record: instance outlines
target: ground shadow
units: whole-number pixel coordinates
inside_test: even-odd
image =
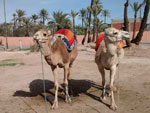
[[[29,86],[30,92],[28,92],[21,90],[16,91],[13,96],[28,97],[33,97],[38,95],[44,93],[43,86],[43,80],[39,79],[35,79],[37,80],[33,80],[30,84]],[[45,81],[45,87],[46,91],[52,89],[54,87],[54,83],[52,81],[46,80]]]
[[[96,100],[108,106],[108,105],[104,103],[101,101],[100,101],[99,96],[97,96],[93,94],[88,91],[89,90],[92,88],[93,88],[98,91],[103,89],[102,88],[101,86],[96,84],[95,82],[88,80],[78,80],[72,79],[70,83],[69,88],[70,89],[69,92],[71,95],[71,96],[76,97],[82,94],[84,94],[90,97],[95,100]],[[16,91],[13,95],[13,96],[26,97],[35,97],[39,95],[43,97],[44,98],[43,81],[42,79],[35,79],[37,80],[33,80],[29,85],[30,92],[29,90],[29,92],[21,90]],[[45,80],[45,85],[46,93],[50,94],[49,96],[51,97],[47,97],[47,99],[52,105],[52,102],[54,98],[55,93],[54,92],[54,82],[49,80]],[[65,100],[65,96],[58,95],[59,100],[60,99]],[[59,93],[63,92],[64,90],[60,88],[59,91]]]
[[[40,95],[44,97],[43,92],[44,94],[43,81],[42,79],[35,79],[37,80],[33,80],[29,85],[30,92],[29,90],[29,92],[21,90],[16,91],[13,95],[13,96],[26,97],[34,97]],[[71,80],[69,87],[69,89],[72,89],[68,92],[70,92],[72,96],[80,96],[78,95],[88,92],[86,91],[92,87],[92,82],[88,80]],[[54,82],[53,82],[49,80],[45,80],[45,85],[46,93],[48,93],[53,96],[54,96],[54,89],[53,91],[54,86]],[[63,92],[64,90],[60,88],[59,91],[59,92]],[[59,98],[64,99],[63,97],[59,96]]]

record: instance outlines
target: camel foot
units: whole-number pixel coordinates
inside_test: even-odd
[[[51,108],[53,109],[57,109],[58,107],[58,102],[56,101],[55,100]]]
[[[114,111],[116,111],[118,107],[115,105],[111,105],[110,108],[111,109]]]
[[[67,103],[71,102],[71,100],[70,96],[68,97],[66,97],[65,102]]]
[[[106,97],[105,96],[101,96],[100,99],[101,101],[105,101],[106,99]]]

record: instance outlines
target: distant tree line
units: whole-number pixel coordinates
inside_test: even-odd
[[[37,31],[42,28],[47,28],[51,30],[53,34],[58,30],[64,28],[66,28],[71,29],[74,34],[75,38],[77,34],[80,35],[85,35],[88,31],[89,35],[90,41],[95,41],[96,41],[96,37],[98,33],[104,31],[105,27],[107,27],[106,24],[106,17],[108,17],[110,15],[108,10],[103,10],[103,7],[101,2],[99,1],[101,0],[92,0],[91,2],[91,6],[88,7],[84,9],[83,7],[80,11],[77,12],[72,10],[71,10],[70,14],[65,13],[62,11],[55,11],[52,13],[52,17],[50,17],[48,11],[45,9],[41,9],[39,13],[40,14],[34,14],[30,16],[32,17],[26,17],[26,11],[19,9],[17,9],[15,13],[12,15],[12,19],[11,22],[7,23],[7,28],[5,24],[5,23],[0,24],[0,35],[5,36],[7,30],[7,35],[9,36],[13,36],[17,37],[22,36],[33,36],[33,34]],[[80,25],[76,25],[75,23],[75,19],[77,16],[80,20],[81,18],[82,24]],[[101,12],[105,18],[104,22],[98,18],[98,16]],[[90,34],[92,34],[93,32],[93,36],[92,40],[91,39]],[[105,22],[105,26],[104,24]]]

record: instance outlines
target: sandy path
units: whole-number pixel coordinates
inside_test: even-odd
[[[43,97],[42,82],[41,68],[40,59],[40,53],[18,52],[0,52],[0,60],[14,59],[18,62],[23,62],[25,65],[8,66],[0,67],[0,113],[45,113],[45,106]],[[79,45],[79,54],[73,66],[72,73],[72,86],[74,91],[74,95],[71,103],[64,103],[64,96],[60,91],[59,97],[60,95],[59,102],[59,108],[55,110],[50,110],[51,102],[54,98],[53,93],[54,89],[53,88],[53,77],[50,69],[48,65],[44,62],[44,68],[46,83],[47,95],[49,100],[48,107],[49,113],[115,113],[109,109],[108,105],[110,100],[109,98],[103,103],[99,101],[99,97],[101,92],[101,78],[95,63],[94,64],[94,59],[95,51],[89,48]],[[119,77],[117,75],[117,85],[119,85],[120,94],[119,95],[119,101],[116,93],[116,103],[119,104],[119,109],[115,112],[122,113],[149,113],[150,109],[150,63],[150,53],[148,52],[149,48],[142,46],[138,51],[132,50],[126,50],[126,55],[122,61],[118,71]],[[63,84],[63,70],[59,68],[59,82]],[[109,74],[107,71],[107,79]]]

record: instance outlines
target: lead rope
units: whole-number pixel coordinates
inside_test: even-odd
[[[118,80],[116,81],[118,81],[118,85],[117,98],[117,104],[119,108],[120,102],[120,94],[119,81],[119,70],[120,64],[118,65],[117,76]],[[119,48],[117,48],[117,55],[118,59],[121,53],[119,52]]]
[[[118,89],[117,94],[117,98],[118,108],[120,104],[120,90],[119,86],[120,88],[119,83],[119,64],[118,66]]]
[[[44,70],[43,61],[41,48],[42,48],[41,44],[40,42],[40,46],[41,60],[41,67],[42,71],[43,83],[44,96],[45,106],[46,113],[48,113],[48,107],[47,103],[46,90],[45,79],[44,74]]]

